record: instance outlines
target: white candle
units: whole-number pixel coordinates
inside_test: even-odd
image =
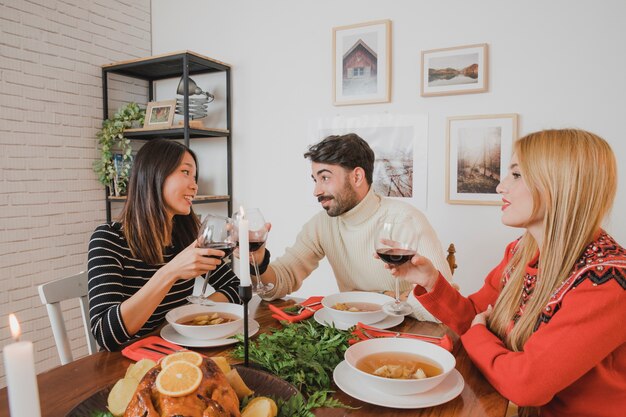
[[[249,237],[248,233],[249,227],[248,220],[246,219],[243,207],[240,207],[240,217],[238,226],[239,230],[239,240],[240,262],[239,274],[240,284],[242,287],[251,286],[251,281],[249,267]]]
[[[14,314],[10,314],[9,318],[12,337],[16,342],[5,346],[3,350],[4,364],[7,384],[10,415],[14,417],[40,417],[41,415],[37,382],[35,369],[33,349],[33,344],[28,341],[19,341],[21,330],[18,321]]]

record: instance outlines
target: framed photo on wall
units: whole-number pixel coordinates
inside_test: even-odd
[[[488,44],[476,44],[449,48],[422,51],[421,58],[422,75],[421,80],[421,96],[425,97],[486,92],[488,88]]]
[[[144,129],[166,129],[171,127],[175,113],[176,99],[167,100],[148,103],[144,123]]]
[[[333,105],[344,105],[378,103],[390,102],[391,86],[391,20],[380,20],[370,22],[333,28]]]
[[[447,122],[447,140],[446,147],[447,151],[446,170],[446,203],[454,204],[501,205],[501,197],[496,193],[496,188],[501,179],[506,175],[511,155],[513,142],[517,139],[518,129],[518,114],[498,114],[490,115],[448,117]]]

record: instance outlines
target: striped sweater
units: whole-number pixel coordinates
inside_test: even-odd
[[[164,323],[166,312],[187,303],[186,297],[192,294],[195,279],[177,281],[147,321],[135,335],[129,335],[122,320],[120,309],[121,303],[137,292],[164,264],[150,265],[132,256],[120,223],[113,222],[98,226],[90,239],[88,257],[88,292],[91,330],[99,345],[104,349],[111,351],[118,350],[130,341],[150,333]],[[233,272],[228,263],[222,263],[220,267],[211,274],[210,283],[217,291],[225,295],[231,302],[240,303],[238,292],[239,280]],[[168,247],[164,252],[165,264],[174,258],[183,248]]]

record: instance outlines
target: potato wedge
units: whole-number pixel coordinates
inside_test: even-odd
[[[257,397],[252,400],[247,405],[242,412],[241,417],[275,417],[278,411],[276,403],[270,398],[266,397]]]
[[[251,395],[254,393],[245,383],[239,374],[236,369],[232,368],[226,375],[227,380],[236,393],[240,400],[247,396]]]
[[[138,386],[138,381],[134,378],[126,377],[117,381],[117,382],[110,391],[107,401],[107,407],[114,416],[122,416],[131,400]]]
[[[156,365],[155,361],[148,359],[141,359],[133,365],[129,366],[126,373],[125,377],[135,378],[139,383],[145,374]]]
[[[216,356],[214,357],[210,357],[210,359],[214,362],[215,362],[225,375],[231,370],[231,367],[226,358],[227,357],[221,356]]]
[[[125,377],[128,377],[130,374],[132,369],[135,365],[134,363],[132,364],[130,364],[127,369],[125,375]]]

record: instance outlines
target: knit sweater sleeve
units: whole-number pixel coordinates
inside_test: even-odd
[[[123,323],[120,310],[120,305],[126,299],[123,281],[123,267],[124,249],[120,244],[119,234],[108,225],[102,225],[97,228],[93,234],[89,243],[88,262],[88,292],[90,315],[90,324],[93,335],[100,346],[109,351],[114,350],[131,339],[131,335],[127,331]]]
[[[458,334],[462,334],[466,332],[477,313],[486,310],[489,304],[494,305],[501,290],[501,280],[505,269],[509,261],[512,249],[517,242],[513,242],[507,246],[503,259],[486,277],[482,288],[477,292],[467,297],[462,296],[441,274],[431,292],[426,292],[422,286],[416,286],[413,293],[422,306]]]
[[[540,327],[526,342],[522,352],[515,352],[507,349],[500,340],[483,325],[475,325],[463,335],[461,340],[470,357],[489,381],[501,394],[517,404],[525,406],[540,406],[549,402],[555,395],[576,382],[609,356],[626,342],[626,327],[623,323],[626,312],[626,292],[615,279],[597,286],[588,278],[564,296],[560,309],[546,325]],[[626,392],[626,383],[624,377],[619,375],[619,362],[623,357],[614,357],[614,369],[596,370],[593,376],[610,383],[622,392]],[[603,390],[601,384],[596,386],[587,386],[587,390]],[[626,272],[623,268],[622,276],[626,276]]]
[[[269,265],[276,274],[276,284],[274,289],[263,297],[265,300],[274,300],[285,296],[297,290],[301,287],[303,281],[307,277],[318,267],[320,260],[324,258],[325,253],[320,243],[319,233],[323,233],[322,220],[326,213],[320,213],[309,220],[303,227],[296,239],[294,245],[286,249],[285,254]]]
[[[452,275],[441,243],[435,231],[424,214],[415,208],[411,207],[412,219],[412,227],[418,237],[416,244],[417,253],[429,259],[440,273],[443,278],[448,281],[452,281]],[[431,314],[413,295],[411,291],[407,300],[411,305],[413,309],[412,316],[419,320],[426,321],[438,321],[436,317]]]

